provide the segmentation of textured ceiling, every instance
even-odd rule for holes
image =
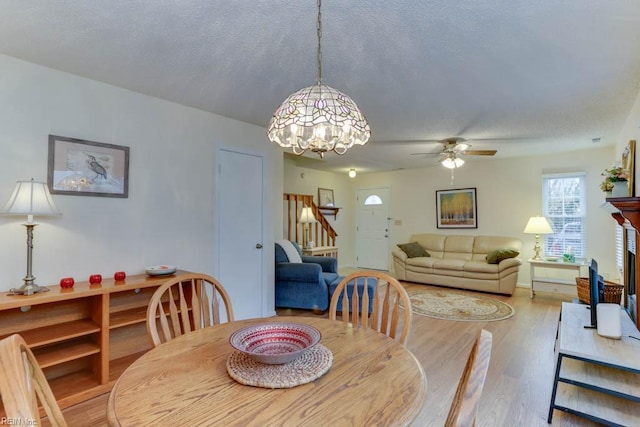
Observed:
[[[323,5],[323,82],[353,97],[368,118],[374,135],[366,146],[354,148],[344,156],[328,155],[323,162],[311,162],[310,166],[341,172],[353,166],[363,172],[434,165],[434,157],[414,156],[410,153],[439,150],[438,143],[401,141],[441,139],[455,135],[469,139],[474,149],[498,149],[496,158],[593,147],[592,138],[602,137],[601,145],[613,144],[640,89],[640,3],[636,0],[406,0],[324,0]],[[0,53],[261,126],[266,127],[275,108],[291,93],[316,81],[316,1],[248,0],[119,0],[101,1],[71,0],[0,0]],[[485,160],[474,156],[469,162]]]

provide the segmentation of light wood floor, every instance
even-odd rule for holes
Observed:
[[[490,295],[513,306],[517,312],[511,319],[493,322],[461,322],[440,320],[414,315],[411,335],[407,346],[423,365],[428,380],[428,392],[424,407],[413,425],[418,426],[442,426],[473,341],[481,327],[493,333],[493,347],[489,371],[481,401],[477,426],[549,426],[546,422],[554,372],[554,354],[553,349],[562,298],[551,294],[539,293],[531,301],[528,289],[518,288],[513,296]],[[65,410],[64,414],[71,427],[106,426],[105,409],[108,395],[104,395]],[[597,424],[555,410],[552,426],[591,426]],[[293,315],[314,316],[310,311],[283,309],[277,312],[281,315]],[[429,286],[405,283],[408,290],[430,288]],[[384,393],[384,384],[380,384],[380,391]]]

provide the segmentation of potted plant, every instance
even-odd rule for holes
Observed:
[[[610,169],[606,169],[601,175],[605,177],[603,181],[600,185],[601,190],[608,193],[611,193],[611,197],[625,197],[629,195],[627,183],[628,179],[628,171],[619,166],[614,166]]]

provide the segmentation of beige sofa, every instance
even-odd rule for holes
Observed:
[[[489,264],[486,259],[486,255],[496,250],[509,248],[521,252],[522,248],[522,242],[515,238],[495,236],[473,236],[434,234],[416,234],[411,237],[410,242],[417,242],[429,253],[430,257],[419,257],[409,258],[406,253],[396,246],[392,251],[396,277],[400,280],[511,295],[515,289],[521,260],[517,257],[505,259],[496,264]]]

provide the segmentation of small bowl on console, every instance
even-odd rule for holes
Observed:
[[[258,362],[266,364],[285,364],[293,361],[312,348],[320,341],[321,333],[317,328],[303,324],[279,322],[271,322],[252,325],[239,329],[231,335],[229,341],[232,347]]]

